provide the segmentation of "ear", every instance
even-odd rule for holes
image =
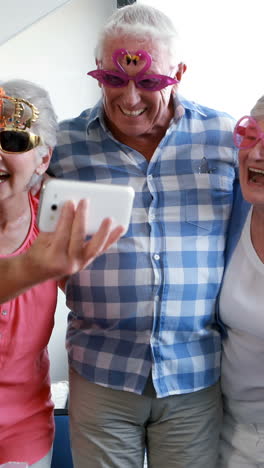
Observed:
[[[96,58],[96,63],[97,69],[101,69],[102,67],[102,61],[97,59]],[[98,80],[98,85],[101,89],[102,85]]]
[[[176,77],[179,82],[180,82],[182,78],[182,76],[185,72],[187,68],[186,63],[185,65],[182,61],[180,64],[179,62],[178,68],[178,72],[177,70]]]
[[[45,173],[49,165],[53,150],[53,148],[49,147],[48,148],[48,152],[42,158],[42,162],[36,167],[35,172],[39,175],[41,175]]]

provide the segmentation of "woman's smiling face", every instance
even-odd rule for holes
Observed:
[[[37,158],[35,153],[37,149],[34,149],[25,153],[15,154],[9,154],[5,153],[0,150],[0,201],[6,198],[17,194],[23,191],[28,190],[28,186],[31,179],[38,165]]]
[[[239,168],[241,188],[245,199],[254,205],[263,205],[264,210],[264,142],[261,138],[252,148],[246,149],[241,149],[239,152]],[[264,132],[264,120],[258,120],[257,123],[261,131]]]

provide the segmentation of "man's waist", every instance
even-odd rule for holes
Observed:
[[[189,393],[200,390],[214,384],[219,379],[220,357],[220,340],[212,339],[210,343],[206,343],[204,347],[205,353],[201,355],[202,344],[198,342],[194,344],[187,343],[169,347],[167,346],[154,347],[149,344],[132,346],[128,343],[123,342],[115,343],[111,342],[112,350],[108,349],[107,343],[97,342],[97,351],[95,346],[91,347],[88,339],[87,346],[84,350],[70,339],[67,344],[69,355],[69,364],[82,376],[93,383],[114,389],[134,392],[139,394],[143,394],[150,371],[151,371],[158,399],[164,397],[175,394]]]
[[[110,330],[101,330],[93,328],[83,330],[79,328],[75,328],[73,323],[69,322],[66,342],[69,353],[74,354],[78,362],[90,362],[91,366],[96,367],[98,364],[98,360],[107,355],[109,357],[108,368],[110,368],[115,359],[128,359],[133,358],[134,362],[150,361],[153,363],[162,364],[162,361],[177,361],[177,365],[179,372],[185,372],[184,363],[194,360],[194,364],[201,359],[201,348],[202,350],[203,359],[206,359],[206,355],[210,361],[214,354],[220,351],[221,346],[219,332],[210,327],[206,330],[193,331],[163,330],[126,330],[122,329]],[[81,351],[82,349],[90,352],[88,354]],[[206,368],[205,361],[202,365]],[[202,369],[201,363],[199,368]]]

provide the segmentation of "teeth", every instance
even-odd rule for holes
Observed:
[[[133,111],[129,111],[129,110],[122,109],[122,111],[125,115],[130,116],[137,116],[143,113],[144,111],[144,109],[137,110]]]
[[[249,171],[252,172],[264,175],[264,170],[252,168],[249,168]]]
[[[0,170],[0,183],[2,183],[6,181],[9,176],[9,174],[7,172],[3,171]]]

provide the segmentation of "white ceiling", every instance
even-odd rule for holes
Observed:
[[[13,0],[9,2],[2,0],[0,0],[1,19],[0,36],[0,45],[7,41],[14,36],[55,9],[70,1],[75,1],[73,0],[46,0],[42,1],[38,0]]]

